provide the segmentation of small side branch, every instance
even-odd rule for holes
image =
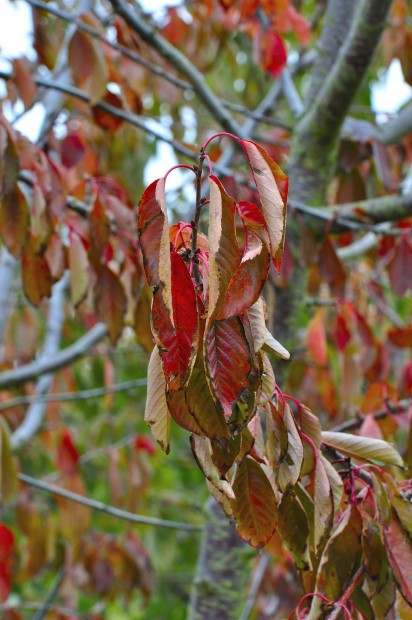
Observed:
[[[43,620],[50,609],[51,606],[60,589],[66,575],[66,569],[63,567],[59,572],[51,590],[49,592],[47,596],[39,610],[35,614],[33,617],[33,620]]]
[[[0,359],[1,359],[3,352],[4,339],[5,331],[11,309],[10,306],[11,293],[16,273],[18,263],[14,257],[9,252],[6,247],[3,247],[1,252],[0,261]]]
[[[20,481],[28,485],[88,507],[93,509],[130,522],[161,527],[178,530],[195,532],[204,530],[202,526],[194,525],[135,514],[83,496],[47,483],[22,473],[17,475]]]

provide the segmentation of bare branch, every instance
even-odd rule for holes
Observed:
[[[256,601],[256,599],[268,566],[270,557],[268,553],[263,552],[259,559],[257,566],[255,570],[249,592],[247,597],[246,602],[239,620],[249,620],[251,614]]]
[[[346,218],[359,220],[362,215],[367,220],[377,223],[388,221],[396,221],[412,216],[412,193],[402,195],[391,195],[350,203],[345,203],[329,208],[329,212]]]
[[[60,589],[66,575],[66,570],[63,566],[58,573],[55,581],[52,587],[43,603],[33,617],[33,620],[43,620],[50,609],[53,601],[57,595]]]
[[[79,504],[87,506],[93,509],[130,522],[156,526],[185,531],[202,531],[203,527],[198,525],[182,523],[158,518],[135,514],[83,496],[56,486],[47,483],[22,473],[17,475],[20,481],[36,488],[69,500]]]
[[[59,350],[60,346],[61,335],[64,318],[64,307],[65,293],[69,280],[69,275],[67,271],[59,282],[54,284],[51,297],[49,304],[49,310],[44,348],[38,361],[53,359]],[[14,450],[18,450],[26,444],[33,438],[40,428],[44,419],[45,407],[45,400],[35,400],[30,406],[21,425],[16,430],[12,435],[11,440],[11,445]],[[41,376],[37,383],[35,391],[35,397],[44,397],[50,390],[53,380],[53,374],[49,373]]]
[[[81,400],[87,400],[117,393],[126,392],[141,388],[147,386],[147,379],[136,379],[112,385],[73,392],[63,392],[55,394],[50,394],[26,396],[21,396],[13,398],[0,404],[0,411],[6,410],[23,405],[30,405],[34,403],[65,402],[75,402]]]
[[[71,364],[80,358],[107,335],[107,326],[103,323],[97,323],[93,328],[71,345],[55,354],[52,358],[44,359],[40,359],[23,366],[0,373],[0,389],[8,389],[36,379],[41,376],[48,373],[55,372],[62,368]]]
[[[137,12],[132,10],[123,0],[109,0],[114,9],[141,38],[164,58],[168,61],[189,80],[200,100],[207,108],[212,115],[226,131],[241,136],[241,127],[227,112],[223,107],[219,99],[208,86],[203,74],[191,63],[189,59],[150,26]]]
[[[301,98],[293,81],[291,73],[286,66],[280,77],[280,81],[284,94],[292,113],[296,118],[300,117],[304,110],[304,106],[302,102]]]
[[[409,102],[399,113],[396,117],[381,126],[380,131],[381,138],[384,143],[388,145],[396,143],[404,136],[412,131],[412,102]]]

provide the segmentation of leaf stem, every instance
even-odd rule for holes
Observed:
[[[204,146],[200,150],[198,165],[194,168],[196,176],[196,204],[194,220],[192,222],[191,256],[194,269],[194,275],[196,284],[200,284],[201,280],[197,256],[197,239],[201,210],[204,205],[206,199],[201,196],[202,176],[204,161],[206,157],[204,150]]]

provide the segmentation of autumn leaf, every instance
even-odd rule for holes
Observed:
[[[10,439],[10,433],[5,419],[0,415],[0,502],[7,502],[12,494],[17,490],[17,472],[12,453]]]
[[[279,466],[278,470],[276,471],[277,479],[280,489],[284,492],[290,487],[294,486],[299,479],[303,463],[303,457],[304,453],[301,439],[289,405],[286,404],[283,408],[283,418],[287,431],[288,444],[287,451]]]
[[[396,581],[399,589],[405,600],[412,606],[412,542],[398,520],[394,517],[389,524],[384,529],[384,536],[388,558]]]
[[[50,297],[53,284],[49,266],[45,256],[37,254],[35,240],[30,237],[24,248],[22,258],[22,273],[23,289],[28,299],[33,305],[38,306],[44,297]]]
[[[203,435],[202,431],[195,419],[188,406],[186,398],[187,392],[183,389],[176,391],[167,391],[166,398],[169,411],[174,421],[183,428],[192,433]]]
[[[104,55],[102,52],[101,43],[86,33],[80,30],[76,30],[70,40],[68,47],[68,61],[75,83],[89,95],[91,103],[95,103],[104,96],[108,75],[108,71]]]
[[[144,418],[146,423],[150,425],[153,436],[159,444],[164,452],[168,455],[170,448],[170,415],[166,401],[166,387],[160,355],[157,347],[154,347],[148,364],[147,393],[145,412]]]
[[[5,194],[1,200],[0,211],[0,235],[5,245],[11,254],[16,258],[20,257],[29,233],[30,221],[30,213],[28,204],[25,195],[18,185],[15,185],[13,189]]]
[[[308,570],[311,565],[308,540],[309,534],[309,529],[307,516],[299,499],[292,491],[284,493],[278,508],[278,523],[279,533],[283,542],[291,553],[297,569],[302,570]]]
[[[90,282],[90,267],[86,249],[80,235],[73,231],[69,234],[68,263],[70,278],[70,294],[72,303],[76,307],[83,301],[87,294]]]
[[[382,440],[363,437],[338,432],[326,431],[322,431],[322,440],[323,443],[352,458],[369,461],[380,464],[388,464],[403,467],[403,462],[401,457],[392,445]]]
[[[1,523],[0,524],[0,602],[4,603],[8,597],[11,589],[12,579],[12,555],[13,553],[15,540],[12,532],[8,527]]]
[[[316,363],[322,366],[326,365],[327,359],[327,345],[324,321],[324,313],[322,308],[319,308],[309,323],[307,330],[307,344],[309,352]]]
[[[210,440],[206,437],[200,437],[192,434],[190,440],[191,447],[197,463],[207,479],[221,492],[230,500],[234,500],[235,496],[234,491],[228,481],[222,478],[217,468],[214,464],[212,458],[212,450]]]
[[[408,326],[406,327],[389,329],[388,333],[388,337],[391,342],[396,346],[402,348],[412,348],[412,326]]]
[[[288,180],[286,176],[277,165],[270,157],[263,148],[251,141],[245,140],[240,140],[241,145],[246,154],[252,171],[259,195],[263,213],[265,219],[270,241],[271,256],[275,266],[279,272],[282,260],[285,236],[286,216],[286,206],[288,190]]]
[[[268,543],[276,529],[277,523],[277,505],[276,498],[270,483],[262,469],[253,459],[247,456],[238,467],[233,487],[235,498],[232,502],[232,508],[239,535],[254,547],[262,546]]]
[[[248,386],[249,382],[248,378],[252,368],[250,352],[239,317],[233,317],[229,319],[214,322],[209,330],[205,335],[205,359],[209,383],[216,402],[221,403],[226,418],[230,418],[233,406],[239,398],[241,394]]]
[[[209,301],[207,331],[209,330],[213,319],[218,315],[221,310],[226,292],[233,277],[241,261],[241,252],[237,242],[235,226],[235,201],[225,192],[223,187],[216,177],[210,175],[209,236]]]
[[[98,269],[94,292],[96,312],[101,321],[107,323],[109,335],[112,342],[115,343],[122,333],[124,325],[124,316],[126,311],[127,301],[126,294],[119,278],[108,266],[102,266]]]

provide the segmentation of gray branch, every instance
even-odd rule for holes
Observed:
[[[109,0],[114,9],[141,38],[144,41],[159,53],[164,59],[168,61],[183,75],[188,79],[199,98],[212,115],[226,131],[239,135],[241,131],[240,126],[223,107],[219,99],[209,87],[204,76],[190,61],[187,57],[152,28],[143,17],[142,17],[127,4],[121,0]]]
[[[203,527],[198,525],[176,522],[148,516],[140,515],[116,508],[99,501],[94,500],[78,494],[50,484],[22,473],[17,475],[20,481],[39,489],[93,509],[130,522],[186,531],[202,531]]]
[[[59,351],[51,358],[42,358],[23,366],[0,373],[0,389],[7,389],[35,380],[45,374],[55,372],[71,364],[80,358],[107,335],[107,326],[103,323],[98,323],[74,343],[65,349]]]
[[[43,350],[39,358],[39,363],[52,359],[59,350],[60,346],[61,335],[64,318],[64,309],[65,293],[69,280],[69,274],[66,272],[60,281],[54,284],[49,304],[48,320],[46,327],[46,336]],[[29,442],[39,430],[43,422],[46,405],[45,400],[38,400],[49,392],[53,381],[53,373],[43,374],[38,380],[35,389],[35,400],[28,409],[22,423],[13,434],[11,438],[11,445],[14,450],[18,450]]]

